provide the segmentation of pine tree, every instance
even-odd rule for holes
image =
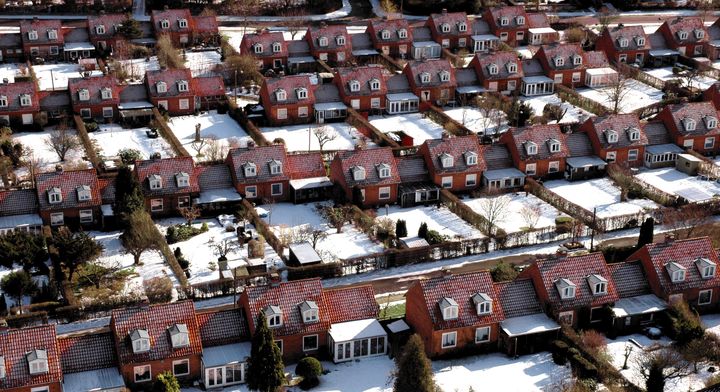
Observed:
[[[422,222],[419,228],[418,233],[418,237],[425,239],[427,238],[428,232],[428,228],[427,223],[423,222]]]
[[[435,385],[430,362],[425,353],[423,343],[419,335],[413,334],[406,344],[401,355],[398,357],[396,367],[396,375],[393,392],[435,392]]]
[[[652,217],[648,217],[642,224],[640,229],[640,233],[638,239],[638,248],[639,248],[645,245],[653,242],[654,232],[654,220]]]
[[[402,238],[407,236],[408,235],[406,221],[401,219],[396,222],[396,227],[395,231],[397,239],[398,238]]]
[[[3,316],[7,314],[7,304],[5,298],[5,294],[3,293],[4,294],[0,294],[0,316]]]
[[[646,380],[646,388],[647,392],[664,392],[665,381],[664,370],[661,364],[653,362],[649,367],[648,372],[648,376]]]
[[[264,315],[261,311],[256,322],[256,329],[251,342],[251,355],[247,375],[247,381],[249,389],[264,392],[273,392],[283,384],[285,378],[284,373],[284,366],[279,348],[274,341],[272,332],[268,326]]]
[[[135,211],[128,216],[127,222],[128,224],[120,238],[124,248],[124,252],[133,256],[135,265],[139,265],[141,256],[144,252],[152,250],[159,250],[159,245],[160,239],[157,229],[149,215],[144,211]]]
[[[139,184],[133,173],[128,167],[124,166],[119,169],[116,179],[115,191],[116,191],[113,209],[115,215],[124,221],[132,212],[145,209],[145,203],[143,194]]]

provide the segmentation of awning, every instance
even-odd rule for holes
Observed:
[[[381,336],[387,336],[386,332],[379,322],[375,319],[364,319],[354,321],[332,324],[330,328],[329,333],[335,343]]]
[[[410,328],[406,322],[402,319],[400,319],[388,324],[387,323],[387,327],[392,333],[397,333],[409,330]]]
[[[310,56],[301,56],[299,57],[289,57],[288,60],[288,64],[293,64],[310,63],[314,63],[316,59]]]
[[[220,202],[237,201],[242,199],[240,195],[235,188],[229,188],[213,189],[201,191],[199,196],[196,200],[198,204],[204,204]]]
[[[621,317],[645,314],[661,311],[667,308],[667,303],[653,294],[647,294],[633,297],[618,299],[612,309],[615,317]]]
[[[657,49],[655,50],[651,50],[649,51],[649,55],[653,57],[676,56],[679,55],[679,52],[669,49]]]
[[[326,103],[316,103],[313,108],[317,111],[339,110],[345,110],[348,108],[347,107],[344,103],[340,102],[330,102]]]
[[[95,50],[95,48],[91,43],[87,42],[74,42],[70,43],[65,43],[64,46],[64,51],[68,51],[89,50]]]
[[[140,38],[136,39],[132,39],[130,42],[132,43],[144,45],[154,44],[157,42],[155,38]]]
[[[363,49],[359,50],[353,50],[352,53],[355,56],[374,56],[379,54],[380,53],[376,50],[372,49]]]
[[[42,226],[42,221],[41,217],[37,214],[23,214],[21,215],[15,215],[0,217],[0,228],[5,229],[23,227],[38,226]]]
[[[475,41],[496,41],[500,38],[496,36],[491,34],[483,34],[481,35],[475,35],[471,36],[471,39]]]
[[[458,87],[456,88],[456,92],[460,94],[471,94],[482,93],[486,91],[484,87],[480,86],[473,85],[471,86],[464,86]]]
[[[250,355],[251,351],[251,344],[248,342],[231,344],[206,348],[203,349],[202,360],[205,368],[221,366],[229,364],[245,362]]]
[[[583,156],[581,157],[572,157],[566,159],[566,164],[574,168],[584,167],[603,166],[608,165],[605,161],[600,158],[596,156]]]
[[[618,72],[613,69],[609,67],[606,67],[602,68],[597,68],[587,69],[586,72],[589,75],[593,76],[597,76],[608,75],[617,74]]]
[[[554,29],[550,27],[544,27],[540,28],[531,28],[527,31],[531,34],[550,34],[558,32]]]
[[[152,116],[153,114],[152,109],[146,109],[148,108],[144,109],[121,110],[119,113],[121,118],[130,118],[135,117]]]
[[[645,152],[655,155],[665,154],[672,153],[678,154],[684,152],[684,150],[675,144],[667,143],[668,144],[653,145],[645,147]]]
[[[419,99],[415,94],[409,93],[395,93],[391,94],[387,94],[386,97],[388,101],[404,101],[415,100],[419,100]]]
[[[126,110],[139,109],[148,108],[152,109],[153,108],[153,104],[149,102],[145,101],[134,101],[132,102],[122,102],[118,105],[118,109],[121,110]]]
[[[124,381],[117,367],[101,369],[76,373],[64,374],[63,391],[91,391],[113,389],[126,387]]]
[[[294,190],[310,189],[327,187],[331,187],[333,184],[331,180],[328,177],[325,176],[321,177],[315,177],[302,179],[290,180],[289,184]]]
[[[428,47],[440,47],[440,44],[436,43],[438,42],[430,41],[418,41],[420,42],[415,42],[413,43],[413,47],[417,48]]]
[[[534,76],[524,77],[522,78],[522,82],[526,84],[548,83],[554,83],[553,79],[543,75],[538,75],[540,76]]]
[[[114,216],[114,213],[112,205],[108,204],[103,204],[105,205],[101,205],[101,209],[102,215],[107,217],[110,216]]]
[[[501,180],[511,178],[523,178],[527,175],[515,168],[506,168],[504,169],[489,170],[483,173],[483,176],[488,180]]]
[[[560,325],[543,313],[535,313],[537,314],[508,318],[500,323],[501,329],[506,333],[508,337],[514,337],[552,331],[560,329]]]

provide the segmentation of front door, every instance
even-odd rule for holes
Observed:
[[[318,123],[323,123],[325,118],[325,114],[323,110],[320,110],[316,112],[316,119]]]
[[[346,342],[344,343],[336,343],[335,362],[346,360],[352,358],[351,347],[352,342]]]
[[[430,99],[430,91],[422,91],[421,94],[422,100],[425,101],[429,101]]]
[[[541,35],[539,34],[532,34],[531,39],[531,44],[535,45],[539,45],[541,42]]]

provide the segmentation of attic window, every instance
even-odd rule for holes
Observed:
[[[488,294],[479,292],[472,295],[472,300],[475,305],[477,314],[479,315],[483,315],[492,313],[492,298]]]
[[[640,36],[638,36],[634,38],[637,46],[641,47],[645,45],[645,38]]]
[[[494,75],[498,74],[498,68],[496,64],[490,64],[487,66],[488,72],[490,75]]]
[[[177,187],[181,188],[188,187],[189,187],[189,174],[185,172],[180,172],[175,175],[175,176]]]
[[[620,48],[624,48],[628,47],[629,43],[628,39],[623,37],[620,37],[618,40],[618,44]]]
[[[47,351],[43,349],[34,349],[26,354],[26,358],[28,362],[29,370],[30,375],[36,375],[41,374],[48,373],[48,362]]]
[[[273,176],[274,175],[282,174],[282,164],[280,161],[272,159],[269,163],[270,172]]]
[[[167,91],[167,86],[166,82],[162,81],[156,83],[156,88],[158,93],[166,93]]]
[[[39,39],[38,38],[38,34],[36,30],[32,30],[28,32],[28,40],[32,40],[31,41]]]
[[[318,45],[321,47],[327,47],[328,45],[328,38],[323,36],[324,37],[319,37],[318,41]]]
[[[8,105],[8,100],[7,96],[4,95],[0,95],[0,107],[7,107]]]
[[[170,24],[168,20],[163,20],[159,22],[162,29],[168,29],[170,26]]]
[[[381,33],[381,38],[385,40],[386,40],[390,39],[390,32],[387,30],[382,30]]]
[[[629,140],[635,142],[635,141],[639,141],[640,137],[640,133],[638,129],[632,127],[627,130],[627,133]]]
[[[536,155],[537,153],[537,144],[531,141],[527,141],[524,146],[526,151],[526,154],[529,155]]]
[[[403,28],[403,29],[398,30],[398,37],[402,39],[408,38],[407,37],[407,30]]]
[[[302,87],[296,90],[296,93],[297,99],[307,99],[308,97],[308,91],[306,88]]]
[[[570,299],[575,298],[576,292],[576,286],[573,282],[568,279],[560,278],[554,283],[560,295],[561,299]]]
[[[573,64],[576,65],[581,65],[582,63],[582,58],[581,56],[576,54],[577,55],[573,55]]]
[[[602,295],[607,294],[607,285],[608,281],[600,275],[596,274],[590,274],[587,279],[593,293],[593,295]]]
[[[48,202],[51,204],[57,204],[62,202],[62,196],[61,189],[58,187],[53,187],[48,190]]]
[[[467,24],[464,22],[460,22],[458,25],[458,31],[462,32],[466,32],[467,30]]]
[[[420,79],[422,83],[430,83],[430,81],[431,77],[429,73],[425,72],[424,72],[420,74]]]
[[[282,326],[283,322],[282,311],[279,306],[270,305],[263,308],[263,312],[267,320],[269,327],[274,328]]]
[[[253,46],[254,53],[259,54],[261,54],[263,51],[263,45],[258,43],[254,45]]]
[[[171,344],[174,349],[176,349],[190,346],[188,329],[186,324],[174,324],[168,328],[168,332],[170,336]]]
[[[683,282],[685,280],[686,272],[686,268],[673,261],[669,261],[665,266],[667,270],[672,282],[675,283]]]
[[[32,100],[30,95],[26,94],[22,94],[21,96],[20,94],[20,105],[23,106],[31,106],[32,104]]]
[[[555,153],[560,152],[560,142],[557,140],[552,138],[547,140],[548,147],[551,153]]]
[[[56,40],[58,37],[58,35],[57,30],[53,29],[49,30],[48,29],[47,35],[48,33],[48,39],[52,40]]]
[[[354,182],[355,181],[362,181],[366,179],[366,172],[364,167],[360,166],[353,166],[351,169],[352,174]]]
[[[251,162],[247,162],[244,166],[244,173],[245,177],[255,177],[257,174],[257,168],[255,164]]]
[[[477,163],[478,154],[472,151],[469,151],[465,153],[466,166],[470,166],[478,164]]]
[[[695,29],[694,32],[695,37],[696,39],[700,39],[704,38],[705,34],[703,30],[699,29]]]
[[[616,131],[609,129],[607,130],[605,130],[605,135],[608,143],[617,143],[618,139],[618,135]]]
[[[389,165],[386,163],[382,163],[378,165],[377,164],[378,176],[382,179],[389,178],[391,174],[391,170]]]
[[[716,264],[712,261],[706,258],[699,257],[694,261],[703,279],[709,279],[714,277],[716,272]]]
[[[188,27],[188,23],[187,19],[180,19],[179,18],[178,23],[179,28],[186,28]]]
[[[153,190],[157,190],[162,189],[162,177],[156,174],[153,174],[148,177],[149,185],[150,189]]]
[[[91,189],[88,185],[84,185],[77,187],[77,189],[76,189],[78,201],[87,201],[91,200]]]
[[[696,121],[688,117],[686,117],[682,119],[683,126],[686,132],[687,131],[688,132],[695,131],[696,127]]]
[[[4,356],[0,356],[0,379],[5,379],[6,377],[6,368]]]
[[[339,46],[344,46],[346,42],[345,37],[341,35],[340,35],[336,37],[336,44]]]
[[[274,42],[272,45],[272,50],[274,53],[278,53],[282,51],[281,43],[277,42]]]
[[[521,26],[525,24],[525,20],[524,16],[517,16],[516,19],[516,24]]]
[[[319,308],[316,302],[312,301],[303,301],[299,306],[302,317],[304,323],[314,323],[319,321]]]
[[[143,329],[137,329],[132,331],[131,330],[129,337],[130,337],[133,353],[142,353],[150,351],[150,338],[147,330]]]
[[[555,57],[554,62],[556,67],[559,67],[564,66],[564,58],[560,57]]]
[[[507,64],[507,69],[508,73],[512,74],[517,73],[517,63],[513,62],[511,62]]]
[[[684,40],[688,38],[688,32],[682,30],[677,32],[678,37],[680,40]]]
[[[501,17],[500,20],[500,24],[501,26],[505,26],[509,25],[509,18],[507,17]]]
[[[359,81],[355,80],[351,80],[349,83],[349,87],[351,92],[356,92],[360,91],[360,85]]]
[[[101,95],[102,99],[112,99],[112,91],[110,88],[106,87],[105,87],[101,89]]]
[[[440,80],[443,82],[447,82],[450,81],[450,72],[444,70],[439,73]]]
[[[454,160],[453,156],[447,153],[441,153],[439,157],[441,164],[442,168],[446,168],[444,169],[450,168],[454,166]]]
[[[96,34],[101,35],[106,33],[105,26],[103,25],[97,25],[95,31],[96,29]]]
[[[188,82],[184,80],[180,80],[179,82],[178,80],[178,91],[181,92],[187,92],[188,90]]]
[[[376,91],[380,90],[380,81],[377,79],[371,79],[369,83],[370,88],[372,91]]]
[[[440,300],[438,304],[440,308],[442,316],[444,320],[453,320],[458,318],[458,306],[457,302],[453,299],[448,297],[445,297]]]
[[[711,129],[713,129],[717,127],[717,118],[716,118],[712,116],[705,116],[704,119],[706,128]]]
[[[90,94],[88,89],[83,88],[78,90],[78,99],[81,101],[88,101],[90,98]]]
[[[444,23],[440,25],[440,28],[441,32],[445,33],[449,33],[450,31],[450,25],[446,23]]]
[[[284,101],[287,99],[287,95],[286,91],[282,89],[279,89],[275,91],[275,96],[277,101]]]

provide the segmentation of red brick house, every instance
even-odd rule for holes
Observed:
[[[399,17],[397,18],[388,16],[382,19],[374,18],[369,20],[366,31],[370,38],[375,49],[385,54],[396,57],[407,56],[411,51],[413,40],[412,29],[406,19]]]
[[[541,303],[547,312],[562,323],[574,326],[582,326],[590,323],[604,321],[604,312],[602,308],[606,305],[611,305],[618,300],[618,295],[608,267],[602,254],[598,252],[580,256],[564,257],[558,257],[537,261],[523,271],[519,276],[532,279]]]
[[[258,316],[263,313],[285,360],[294,361],[306,355],[317,355],[324,350],[329,353],[335,362],[344,361],[385,354],[387,343],[386,334],[377,321],[378,307],[372,287],[368,285],[341,289],[323,289],[320,278],[283,282],[276,286],[249,286],[240,296],[239,302],[247,318],[250,336],[255,332]],[[359,337],[361,331],[365,332]]]
[[[63,377],[56,338],[55,325],[45,325],[20,329],[10,329],[0,334],[0,371],[3,376],[0,380],[0,390],[11,392],[63,392],[61,381]]]
[[[184,115],[193,113],[196,107],[195,102],[195,94],[193,90],[194,84],[190,69],[164,69],[166,70],[147,71],[145,79],[149,97],[152,104],[158,108],[162,107],[172,115]]]
[[[608,265],[619,296],[613,307],[613,332],[620,334],[633,333],[650,324],[654,323],[658,314],[667,308],[667,302],[652,293],[649,282],[642,265],[639,261],[627,261]]]
[[[692,57],[703,56],[705,52],[705,47],[709,41],[709,35],[702,18],[696,17],[679,16],[671,20],[667,20],[662,24],[658,30],[665,40],[669,48],[677,51],[682,55]]]
[[[116,117],[118,113],[117,107],[120,101],[120,97],[121,87],[117,79],[111,75],[95,77],[72,78],[68,80],[68,89],[74,113],[79,115],[85,119],[112,119]]]
[[[716,309],[720,301],[720,276],[717,271],[720,260],[708,236],[683,240],[674,240],[670,238],[663,242],[647,244],[628,257],[627,261],[635,261],[639,260],[643,267],[653,293],[659,297],[671,303],[678,300],[685,300],[689,305],[703,310]]]
[[[193,42],[194,21],[189,9],[166,9],[162,10],[153,10],[151,16],[151,21],[156,37],[159,37],[164,34],[168,35],[175,46],[185,46]]]
[[[352,46],[350,36],[345,25],[329,25],[323,24],[318,27],[314,26],[310,26],[306,32],[304,38],[309,46],[311,55],[317,59],[335,64],[340,64],[350,60],[352,55]]]
[[[117,47],[118,41],[127,42],[124,36],[117,34],[117,28],[127,21],[128,17],[124,14],[104,14],[100,15],[88,15],[87,26],[90,42],[99,50],[107,49],[112,50]]]
[[[534,58],[540,62],[546,76],[553,80],[556,85],[559,84],[572,88],[584,85],[586,67],[584,63],[584,52],[581,46],[575,43],[555,43],[553,44],[541,46]]]
[[[437,185],[454,192],[461,191],[470,191],[480,187],[482,174],[486,169],[484,158],[484,149],[480,146],[476,135],[455,137],[444,137],[440,139],[428,139],[419,147],[419,152],[424,158],[431,181]]]
[[[128,386],[138,388],[149,387],[157,375],[166,371],[172,372],[181,382],[193,380],[200,378],[201,370],[202,346],[193,301],[183,301],[169,304],[133,307],[115,310],[111,314],[110,329],[113,334],[121,372]]]
[[[496,91],[505,94],[511,94],[519,90],[524,73],[522,67],[522,63],[515,52],[496,52],[488,54],[476,54],[468,66],[474,68],[480,82],[483,88],[489,91]]]
[[[339,151],[331,163],[331,180],[344,191],[347,199],[359,205],[370,206],[396,203],[398,196],[398,187],[401,182],[394,155],[391,148],[358,149],[351,151]]]
[[[706,89],[703,93],[703,100],[713,103],[716,109],[720,109],[720,82],[715,83]]]
[[[265,110],[265,114],[269,123],[274,126],[287,124],[306,123],[312,121],[313,107],[315,103],[314,87],[309,75],[295,75],[273,78],[265,78],[260,90],[260,102]]]
[[[20,22],[20,31],[22,39],[23,51],[27,58],[34,58],[38,57],[46,59],[56,59],[62,56],[64,44],[64,37],[62,29],[62,24],[60,20],[44,20],[35,19],[31,20],[24,20]]]
[[[536,125],[520,128],[513,128],[501,136],[500,140],[507,145],[516,168],[529,176],[539,177],[560,176],[565,170],[565,159],[570,156],[565,136],[558,125]]]
[[[55,171],[36,175],[36,188],[41,218],[44,224],[53,226],[90,227],[97,225],[100,220],[100,209],[102,202],[100,194],[100,187],[95,169],[64,171],[60,168]]]
[[[28,81],[27,82],[5,83],[0,84],[0,122],[14,126],[32,126],[35,120],[35,115],[39,113],[40,109],[40,100],[37,91],[37,87],[34,82]]]
[[[514,47],[525,44],[527,37],[529,25],[529,18],[523,6],[501,6],[499,7],[487,8],[483,14],[483,19],[488,23],[491,33],[500,38],[500,41]]]
[[[636,114],[615,114],[591,118],[581,125],[579,130],[587,134],[593,147],[595,154],[610,163],[615,162],[632,167],[637,167],[643,165],[644,149],[648,143],[648,139]]]
[[[550,25],[549,19],[545,13],[527,13],[528,33],[526,36],[526,42],[530,45],[542,45],[560,41],[560,34],[554,29]]]
[[[226,102],[227,98],[224,81],[221,76],[209,76],[205,77],[196,77],[192,79],[192,90],[195,95],[195,107],[199,110],[209,110],[216,109],[221,104]]]
[[[231,149],[228,154],[226,163],[231,168],[230,172],[237,191],[247,199],[256,200],[269,199],[283,201],[288,200],[291,194],[289,184],[291,177],[291,168],[288,162],[285,146],[281,144],[275,144],[268,146],[255,146],[251,143],[248,147]]]
[[[431,13],[427,20],[426,25],[430,30],[433,40],[445,48],[451,49],[468,48],[470,45],[470,38],[472,34],[471,28],[471,24],[465,12],[454,12],[450,13],[444,8],[441,13]]]
[[[648,54],[650,49],[650,42],[642,26],[627,26],[620,24],[614,27],[606,27],[597,40],[595,46],[597,50],[604,51],[611,62],[631,63],[638,64],[642,66],[648,58]]]
[[[288,51],[288,46],[285,40],[282,32],[273,32],[263,29],[256,33],[244,34],[240,46],[240,53],[253,56],[258,61],[258,67],[262,69],[273,68],[281,68],[287,65]]]
[[[718,112],[715,107],[711,102],[688,102],[664,106],[657,117],[662,121],[676,144],[684,148],[691,148],[696,151],[703,154],[717,154],[720,150],[720,129],[718,126]]]
[[[460,351],[487,351],[496,349],[500,322],[505,318],[498,294],[488,271],[454,275],[449,274],[413,283],[406,293],[406,320],[420,336],[423,340],[427,355],[433,357],[448,355]]]
[[[421,61],[411,61],[404,67],[403,72],[407,78],[413,93],[420,98],[421,102],[428,102],[442,106],[447,103],[454,101],[457,84],[455,76],[455,70],[447,59],[430,59]]]
[[[345,104],[354,109],[363,112],[373,111],[378,112],[383,110],[385,106],[387,91],[387,85],[383,73],[384,67],[376,65],[368,65],[368,66],[345,68],[335,68],[335,74],[334,81],[337,86],[342,100]]]
[[[104,330],[100,332],[60,334],[57,338],[57,342],[63,376],[63,391],[86,390],[111,390],[125,387],[125,382],[118,369],[118,358],[112,333]]]
[[[189,157],[175,157],[171,158],[145,160],[136,162],[134,172],[145,196],[146,209],[153,215],[164,215],[175,214],[179,208],[190,207],[194,198],[198,197],[200,191],[197,179],[197,173],[194,169],[193,159]]]
[[[209,15],[207,16],[194,16],[193,18],[194,24],[193,39],[195,43],[204,43],[212,45],[219,45],[220,41],[219,26],[216,16]]]

